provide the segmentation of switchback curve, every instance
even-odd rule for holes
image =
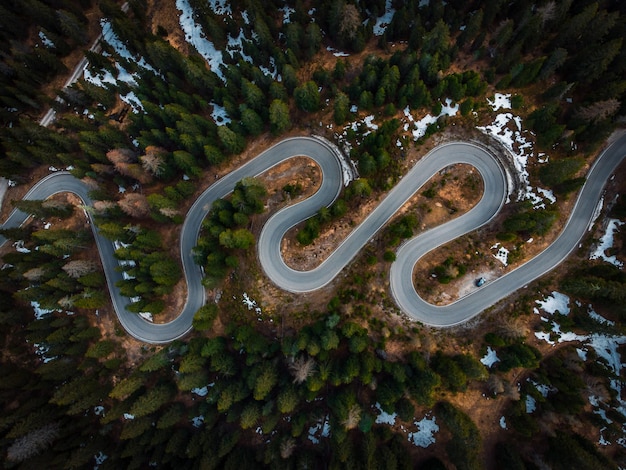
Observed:
[[[402,245],[392,266],[390,276],[392,293],[399,306],[414,319],[433,326],[451,326],[465,321],[546,272],[564,259],[576,246],[586,231],[606,181],[626,154],[626,135],[606,150],[593,167],[563,234],[550,247],[528,263],[449,306],[439,307],[428,304],[417,295],[411,280],[414,263],[427,252],[488,222],[500,209],[505,199],[507,187],[505,173],[495,157],[480,147],[466,143],[450,143],[437,147],[413,167],[378,206],[341,244],[320,266],[310,271],[296,271],[286,266],[280,252],[280,241],[289,228],[312,215],[323,205],[330,205],[341,191],[342,174],[338,156],[330,145],[321,140],[308,137],[297,137],[282,141],[219,180],[202,193],[189,210],[182,227],[180,245],[183,269],[188,288],[188,296],[182,311],[177,318],[166,324],[151,323],[125,309],[129,300],[121,295],[115,285],[122,275],[117,272],[112,243],[102,237],[92,223],[92,227],[104,269],[113,304],[121,324],[129,334],[141,341],[156,344],[168,343],[187,334],[191,329],[193,315],[205,302],[205,291],[201,283],[202,271],[193,261],[192,250],[196,243],[202,221],[210,209],[212,202],[229,194],[240,179],[249,176],[256,176],[285,160],[295,156],[308,156],[320,165],[323,177],[320,189],[308,199],[275,213],[263,227],[258,244],[259,260],[268,277],[281,288],[294,292],[313,291],[329,283],[406,201],[436,173],[447,166],[458,163],[467,163],[474,166],[484,179],[485,190],[482,198],[472,210],[454,220],[422,234]],[[85,205],[91,205],[86,186],[65,171],[50,175],[38,182],[25,196],[30,199],[43,199],[60,192],[72,192],[82,199]],[[29,215],[15,210],[1,227],[7,228],[22,225]],[[7,241],[0,237],[0,245]]]

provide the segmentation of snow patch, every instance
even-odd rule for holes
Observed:
[[[351,54],[340,51],[329,46],[326,49],[330,52],[336,57],[346,57],[351,56],[349,55]]]
[[[595,209],[590,222],[588,229],[590,232],[592,228],[600,214],[602,210],[604,201],[604,196],[602,196]]]
[[[47,48],[56,48],[56,47],[53,41],[48,38],[45,33],[41,30],[40,30],[38,34],[43,46]]]
[[[526,406],[526,413],[531,414],[529,413],[533,413],[536,409],[536,400],[531,395],[527,395],[525,404]]]
[[[373,28],[374,35],[379,36],[383,35],[387,27],[390,23],[395,13],[395,9],[392,8],[392,0],[386,0],[385,7],[385,11],[383,15],[377,18],[376,22]]]
[[[308,439],[314,444],[319,444],[321,437],[327,438],[330,434],[330,429],[329,418],[327,414],[323,420],[319,422],[315,425],[309,428],[308,433]],[[319,436],[317,435],[319,432]]]
[[[207,0],[210,6],[212,11],[216,14],[222,16],[231,16],[232,12],[230,4],[230,0]]]
[[[99,465],[103,464],[106,459],[107,461],[108,457],[108,456],[101,451],[99,453],[94,455],[94,461],[95,459],[96,466],[94,466],[94,470],[97,470],[99,467]]]
[[[551,314],[558,312],[563,315],[568,315],[570,311],[569,304],[569,297],[565,295],[555,291],[553,291],[551,295],[547,297],[543,300],[536,300],[535,303],[545,312]]]
[[[591,305],[589,305],[588,308],[588,316],[598,323],[610,326],[614,326],[615,324],[614,322],[605,318],[594,311]]]
[[[375,424],[383,424],[394,425],[397,417],[397,413],[390,414],[385,412],[382,408],[380,403],[376,402],[375,406],[379,412],[379,414],[376,419]]]
[[[141,312],[140,311],[139,316],[143,318],[147,321],[149,322],[153,322],[153,318],[152,313],[148,312]]]
[[[210,103],[214,106],[211,115],[217,125],[223,125],[227,124],[231,122],[231,120],[223,106],[220,106],[215,103]]]
[[[492,367],[494,363],[498,362],[500,360],[497,356],[497,354],[495,350],[494,350],[489,346],[488,346],[486,355],[480,359],[480,362],[487,367]]]
[[[511,93],[506,94],[496,93],[493,100],[487,98],[487,101],[494,111],[498,111],[500,109],[511,109]]]
[[[30,303],[33,308],[35,316],[35,317],[38,321],[50,313],[54,312],[55,310],[44,309],[40,307],[40,304],[36,301],[31,301]]]
[[[204,422],[204,416],[202,415],[198,415],[200,416],[193,417],[191,420],[192,425],[196,428],[199,428]]]
[[[141,67],[156,73],[155,69],[150,65],[146,61],[143,57],[139,57],[139,59],[131,54],[127,48],[114,32],[111,23],[106,19],[101,19],[100,23],[102,30],[102,40],[111,46],[119,56],[127,60],[132,63],[135,63]]]
[[[546,332],[535,332],[536,339],[543,340],[546,342],[551,345],[553,345],[556,343],[550,339],[550,333]]]
[[[208,63],[211,69],[221,80],[225,82],[225,77],[220,66],[224,64],[223,59],[222,52],[217,50],[212,42],[207,39],[200,25],[195,22],[193,9],[188,0],[176,0],[176,8],[182,12],[178,20],[185,35],[185,39],[196,48],[198,52]],[[212,3],[218,3],[216,0]],[[219,10],[213,10],[217,13]]]
[[[439,431],[439,427],[436,423],[436,419],[434,416],[430,418],[426,415],[422,420],[413,422],[419,430],[408,434],[408,441],[419,447],[426,448],[437,441],[433,435]]]
[[[614,241],[614,236],[615,232],[619,232],[619,227],[625,223],[617,219],[609,219],[608,222],[605,233],[601,238],[595,250],[590,254],[589,258],[590,260],[601,259],[617,267],[622,268],[623,266],[623,262],[617,259],[616,255],[608,256],[606,255],[606,251],[613,247]]]
[[[291,14],[295,13],[295,9],[290,7],[286,5],[282,8],[278,10],[283,12],[283,24],[287,24],[291,22]]]
[[[419,121],[415,121],[414,117],[412,116],[410,108],[407,106],[403,111],[407,121],[404,126],[404,130],[407,131],[411,130],[414,140],[416,141],[423,137],[426,133],[428,126],[437,122],[439,118],[445,115],[450,116],[455,116],[459,108],[459,104],[452,105],[452,101],[449,97],[442,106],[442,110],[437,116],[427,115]]]
[[[205,386],[201,388],[193,388],[191,391],[191,393],[195,394],[201,397],[203,397],[207,395],[208,393],[208,386]]]
[[[499,246],[499,243],[492,247],[492,249],[496,248],[498,249],[497,253],[493,255],[493,256],[505,266],[509,265],[508,264],[508,258],[509,250],[501,246]]]
[[[530,132],[522,128],[522,120],[519,116],[515,116],[511,113],[500,113],[495,118],[491,125],[477,127],[477,129],[499,141],[509,152],[513,159],[514,166],[519,176],[520,184],[520,188],[517,196],[517,200],[531,200],[535,209],[545,208],[545,204],[542,197],[535,193],[529,183],[529,174],[526,168],[528,163],[529,158],[534,156],[532,141],[527,140],[526,136]],[[510,102],[506,101],[510,95],[503,95],[497,94],[493,101],[487,100],[494,110],[510,108]],[[513,190],[512,181],[509,184],[509,201]],[[552,202],[553,194],[548,193],[544,196]],[[546,156],[542,161],[548,161]]]

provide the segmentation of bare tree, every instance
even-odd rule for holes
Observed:
[[[311,357],[307,358],[303,356],[292,360],[289,364],[289,369],[292,374],[294,378],[293,382],[297,384],[303,383],[305,381],[313,374],[316,366],[315,360]]]
[[[137,159],[132,151],[128,149],[112,149],[106,155],[108,160],[112,162],[115,168],[120,174],[136,179],[142,183],[146,183],[150,181],[151,177],[148,173],[144,172],[140,164],[137,163]]]
[[[150,182],[151,176],[143,170],[140,164],[136,163],[120,163],[115,165],[115,169],[121,174],[135,179],[143,184]]]
[[[7,455],[8,460],[16,462],[21,462],[39,453],[51,444],[59,435],[59,427],[58,423],[49,423],[49,424],[30,432],[18,439],[8,448]]]
[[[487,382],[488,389],[494,396],[505,392],[505,387],[503,381],[500,376],[495,374],[491,374]]]
[[[78,278],[96,270],[97,268],[97,264],[89,260],[72,260],[64,265],[62,268],[70,277],[74,278]]]
[[[613,98],[607,100],[595,102],[588,106],[580,108],[577,113],[577,116],[583,119],[588,120],[594,123],[607,119],[615,114],[620,109],[621,103],[618,99]]]
[[[293,453],[296,447],[296,443],[294,439],[290,437],[288,437],[283,440],[280,445],[280,452],[281,458],[286,459],[288,459]]]
[[[528,335],[529,331],[527,324],[520,317],[516,317],[504,316],[502,322],[502,323],[499,327],[500,334],[506,338],[515,339],[525,337]]]
[[[556,14],[556,4],[553,0],[540,7],[537,9],[537,13],[541,18],[542,25],[544,25],[548,22],[555,18]]]
[[[155,176],[159,176],[163,173],[165,166],[165,156],[166,150],[160,147],[152,146],[146,147],[146,151],[145,155],[141,156],[140,159],[143,169],[148,172]]]
[[[23,277],[32,282],[33,281],[37,281],[41,279],[45,273],[44,269],[40,267],[34,267],[36,268],[32,268],[27,271],[23,273]]]
[[[514,401],[519,401],[521,397],[519,390],[516,384],[507,382],[504,385],[504,392],[506,397]]]
[[[58,300],[58,302],[59,306],[65,309],[69,309],[73,307],[74,306],[74,302],[71,297],[67,296],[65,296]]]
[[[173,208],[164,207],[159,209],[159,212],[163,215],[167,217],[172,218],[178,215],[180,215],[180,211],[174,208]]]
[[[342,421],[342,425],[344,426],[346,430],[350,430],[356,428],[360,422],[361,414],[361,408],[358,404],[354,404],[349,410],[346,419]]]
[[[355,5],[348,4],[343,7],[342,13],[342,19],[340,23],[340,31],[342,35],[352,40],[355,36],[358,28],[361,23],[361,19],[358,11]]]
[[[106,156],[108,160],[116,166],[121,163],[132,163],[136,160],[134,154],[131,150],[122,148],[123,149],[117,148],[119,149],[114,149],[107,152]]]
[[[600,401],[608,402],[610,399],[610,395],[604,383],[599,379],[595,377],[591,376],[587,376],[585,380],[586,390],[589,395],[596,397]]]
[[[93,209],[96,213],[101,214],[105,213],[107,211],[116,207],[117,207],[117,204],[113,201],[95,201],[93,204]]]
[[[144,217],[149,215],[150,209],[149,204],[146,197],[142,194],[136,193],[125,193],[123,197],[118,202],[119,207],[127,214],[133,217]]]
[[[94,190],[98,189],[99,186],[97,181],[91,177],[87,176],[86,176],[81,179],[81,180],[88,188],[90,190]]]

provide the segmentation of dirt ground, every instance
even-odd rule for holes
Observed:
[[[373,317],[386,320],[381,336],[404,330],[407,340],[392,339],[385,344],[385,351],[393,358],[418,349],[426,354],[438,347],[450,352],[470,352],[477,356],[484,334],[503,322],[520,304],[525,292],[520,292],[465,325],[454,329],[436,330],[413,324],[397,311],[388,292],[388,263],[379,262],[374,266],[368,266],[364,257],[381,253],[384,248],[378,238],[329,285],[313,293],[297,295],[280,290],[264,276],[253,251],[243,257],[235,279],[228,279],[222,288],[208,293],[210,298],[240,295],[244,285],[274,322],[270,328],[277,333],[310,321],[309,313],[323,310],[339,288],[350,284],[356,275],[366,274]],[[547,236],[522,243],[517,247],[505,244],[508,249],[518,248],[517,259],[505,266],[494,258],[495,235],[507,213],[507,209],[486,227],[433,251],[420,260],[414,274],[418,291],[425,299],[438,304],[450,303],[474,289],[474,279],[483,276],[488,282],[506,273],[541,251],[557,237],[576,199],[572,196],[566,199],[559,198],[557,204],[561,217]],[[417,213],[422,231],[458,216],[473,207],[482,196],[483,186],[475,171],[465,165],[455,165],[434,178],[407,203],[398,213]],[[269,190],[268,211],[253,220],[253,232],[258,233],[264,220],[284,206],[305,198],[317,190],[321,176],[318,167],[306,158],[298,157],[269,171],[262,177]],[[300,247],[295,239],[297,228],[290,231],[282,242],[282,253],[287,263],[295,269],[307,270],[317,266],[369,212],[383,195],[379,194],[348,217],[329,225],[311,247]],[[466,393],[444,397],[469,414],[481,430],[485,461],[491,456],[493,447],[504,431],[499,427],[499,420],[510,399],[502,397],[493,399],[486,396],[484,385],[478,384]],[[98,310],[93,320],[101,329],[104,337],[115,338],[124,346],[130,366],[157,349],[139,342],[123,332],[110,304]],[[149,0],[147,15],[155,34],[159,25],[169,33],[165,39],[184,53],[190,49],[180,28],[174,0]],[[270,147],[279,140],[266,133],[249,144],[245,152],[206,174],[195,193],[180,210],[185,213],[198,195],[218,178]],[[433,268],[448,257],[460,260],[467,266],[467,274],[445,285],[431,277]],[[407,167],[444,140],[461,139],[467,135],[460,125],[430,139],[418,148],[411,146],[406,159]],[[165,313],[155,316],[155,322],[168,322],[178,314],[186,296],[186,284],[181,280],[168,298]],[[529,334],[540,320],[534,314],[521,317],[521,327],[526,329],[530,344],[536,347],[546,356],[565,346],[553,347]],[[320,64],[331,70],[338,58],[323,50],[312,64],[298,71],[307,79]],[[179,226],[161,232],[170,255],[177,259],[181,258],[178,247]],[[23,184],[8,190],[0,213],[3,221],[11,210],[10,199],[21,199],[30,185]],[[79,210],[72,218],[62,222],[52,221],[54,227],[86,228],[85,219]],[[91,18],[89,36],[94,39],[99,33],[98,12],[96,8],[87,15]],[[288,198],[282,189],[285,184],[302,184],[302,194],[292,199]],[[441,443],[425,450],[416,449],[420,460],[426,456],[446,453]],[[524,379],[523,372],[513,371],[506,377],[509,382],[516,383]],[[48,173],[48,168],[39,168],[32,176],[33,183]],[[80,58],[80,51],[66,58],[70,70]],[[314,128],[292,129],[290,136],[311,133]],[[59,78],[48,89],[50,96],[65,82]],[[358,64],[370,49],[359,55],[350,56],[349,62]],[[434,197],[428,198],[421,193],[430,186],[436,189]],[[100,262],[96,250],[88,249],[84,255]],[[608,193],[617,191],[617,181],[609,185]],[[223,331],[223,326],[218,318],[215,334]],[[600,227],[596,227],[594,237],[599,236]],[[345,315],[353,314],[347,305]],[[57,196],[69,200],[72,196]],[[587,259],[582,255],[578,262]]]

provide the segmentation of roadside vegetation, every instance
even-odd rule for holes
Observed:
[[[626,419],[617,409],[622,402],[611,385],[624,378],[590,349],[586,361],[572,344],[536,348],[533,342],[553,324],[530,315],[535,305],[527,292],[489,313],[475,332],[436,332],[400,319],[387,291],[380,264],[394,262],[394,248],[419,230],[421,221],[413,214],[402,215],[385,229],[378,244],[355,261],[321,307],[284,305],[266,313],[247,296],[257,288],[254,260],[254,223],[265,208],[267,191],[261,179],[243,179],[228,198],[214,202],[193,255],[205,271],[204,285],[216,294],[196,314],[191,335],[166,346],[135,345],[113,320],[106,283],[84,215],[61,195],[47,201],[15,201],[12,205],[35,216],[31,224],[1,232],[18,250],[3,247],[1,268],[0,445],[5,468],[144,468],[154,463],[164,468],[485,468],[614,468],[626,466],[626,451],[617,443]],[[231,49],[212,70],[177,26],[159,22],[154,2],[132,0],[126,13],[114,1],[11,0],[0,6],[0,39],[4,45],[0,81],[0,173],[20,189],[47,168],[68,170],[91,188],[93,218],[99,231],[118,246],[116,253],[125,278],[117,287],[132,300],[129,311],[160,315],[175,303],[181,272],[174,241],[194,196],[246,153],[253,142],[276,140],[288,132],[320,133],[346,147],[360,174],[330,208],[322,208],[298,229],[299,244],[311,244],[327,226],[396,185],[409,152],[431,145],[441,130],[475,126],[489,112],[484,102],[496,90],[513,93],[512,104],[535,134],[538,150],[550,152],[550,160],[529,176],[561,197],[571,195],[584,183],[583,170],[625,111],[624,11],[619,1],[430,1],[288,1],[269,1],[227,2],[229,11],[203,0],[187,1],[206,39],[223,51],[238,34],[246,38],[239,50]],[[555,316],[564,332],[623,334],[624,275],[619,268],[585,259],[589,266],[571,266],[554,284],[581,302],[570,315]],[[521,200],[511,205],[497,238],[515,243],[548,233],[560,219],[558,205],[541,211]],[[88,76],[60,91],[75,53],[90,48],[90,19],[99,17],[108,34],[100,52],[88,51]],[[440,115],[446,98],[459,105],[460,117],[441,116],[415,139],[405,124],[406,113]],[[406,438],[429,416],[440,426],[434,446],[425,452]],[[508,427],[494,438],[479,417],[486,396],[497,405]],[[467,271],[465,259],[448,258],[433,269],[440,283],[450,282]],[[613,326],[590,319],[586,309],[591,303],[610,314]],[[390,5],[396,10],[382,34],[375,34],[375,23]],[[57,119],[47,128],[37,122],[49,105],[57,111]],[[606,418],[587,407],[592,395],[606,405]],[[626,212],[621,194],[610,213],[621,219]],[[500,360],[489,367],[479,360],[490,348]],[[374,115],[378,129],[351,124]],[[424,187],[423,196],[433,200],[439,187]],[[617,444],[601,447],[598,435]],[[295,196],[298,183],[282,189]],[[330,52],[352,54],[340,59]]]

